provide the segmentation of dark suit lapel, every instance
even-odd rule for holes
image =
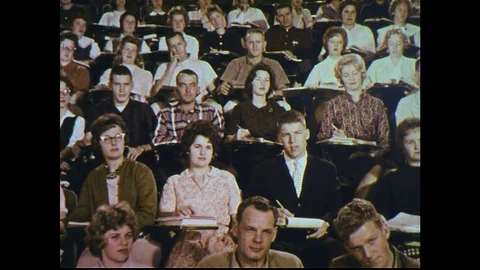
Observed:
[[[292,205],[297,205],[297,197],[296,193],[293,179],[287,167],[284,155],[279,155],[277,161],[279,164],[280,169],[279,176],[280,174],[282,180],[287,188],[287,189],[283,191],[286,193],[285,196],[288,196],[289,200],[292,200]],[[278,185],[281,186],[283,185]]]
[[[314,169],[312,163],[312,159],[310,155],[307,155],[307,157],[306,170],[305,168],[302,184],[302,189],[300,195],[300,203],[302,203],[304,198],[305,198],[306,194],[308,194],[308,188],[311,187],[311,183],[313,180],[315,176]]]

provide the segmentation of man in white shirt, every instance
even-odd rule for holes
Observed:
[[[416,118],[420,119],[421,114],[420,109],[420,58],[415,61],[415,77],[417,82],[418,90],[411,94],[401,99],[399,102],[395,113],[396,123],[397,127],[405,118]]]
[[[198,103],[201,103],[208,94],[215,89],[214,82],[218,76],[210,65],[205,61],[194,59],[188,53],[188,46],[181,32],[174,32],[168,34],[166,38],[168,46],[168,50],[171,56],[171,62],[161,64],[157,70],[154,77],[155,83],[150,96],[155,96],[162,86],[176,86],[176,77],[181,70],[190,69],[194,71],[198,76],[198,84],[200,88],[200,93],[196,99]],[[216,106],[214,101],[210,99],[209,104],[216,107],[221,110],[221,105]]]
[[[303,0],[291,0],[290,3],[293,9],[292,11],[293,17],[293,26],[300,29],[312,28],[313,24],[314,24],[314,20],[309,9],[303,8],[302,3],[303,5]],[[279,24],[275,16],[274,22],[274,26],[275,25]]]
[[[251,4],[250,0],[233,0],[233,6],[237,6],[237,8],[229,12],[227,18],[228,24],[227,28],[231,28],[233,23],[238,24],[244,25],[248,23],[252,23],[259,26],[262,30],[266,31],[270,27],[265,16],[261,10],[250,6]]]
[[[198,59],[199,43],[195,37],[188,35],[184,33],[185,28],[188,23],[188,19],[187,12],[182,6],[176,6],[172,7],[168,13],[168,19],[167,23],[172,27],[173,32],[178,32],[182,34],[183,38],[186,42],[187,46],[187,51],[192,59]],[[166,37],[161,37],[159,41],[159,45],[158,50],[163,51],[168,51],[167,41],[166,43]]]

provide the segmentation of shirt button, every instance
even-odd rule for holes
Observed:
[[[221,45],[223,45],[223,42],[218,43]]]

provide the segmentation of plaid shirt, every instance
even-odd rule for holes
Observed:
[[[209,120],[219,128],[218,134],[220,138],[224,138],[224,121],[223,114],[211,106],[200,104],[195,104],[195,108],[191,111],[186,113],[182,111],[180,105],[178,105],[160,110],[157,115],[158,120],[158,124],[155,132],[155,136],[152,144],[157,145],[163,142],[179,142],[183,134],[185,127],[191,122],[199,120]]]

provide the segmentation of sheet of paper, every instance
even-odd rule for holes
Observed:
[[[411,215],[402,212],[398,214],[393,218],[387,221],[387,223],[389,226],[391,230],[409,233],[420,233],[420,216],[416,215]]]
[[[288,216],[285,227],[288,228],[302,228],[309,229],[318,228],[322,226],[325,221],[321,220],[323,219],[309,218],[289,217]]]

